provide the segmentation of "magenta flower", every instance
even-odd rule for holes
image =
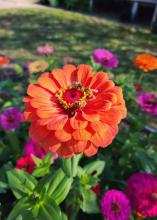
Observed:
[[[142,110],[143,111],[144,111],[152,115],[153,116],[157,116],[157,96],[153,93],[141,93],[137,95],[137,103],[141,106]]]
[[[153,217],[157,216],[157,176],[153,175],[154,174],[142,173],[134,173],[129,179],[127,183],[126,192],[127,195],[130,201],[131,206],[134,211],[136,212],[137,216],[145,218]]]
[[[40,148],[31,138],[26,144],[24,148],[24,154],[25,156],[29,156],[33,155],[41,159],[45,156],[46,156],[47,153],[43,150],[45,149]],[[58,158],[58,154],[56,153],[54,153],[52,157],[52,162]]]
[[[30,156],[24,156],[26,157],[21,157],[17,160],[16,165],[16,169],[17,169],[23,170],[29,173],[30,174],[32,173],[35,167],[35,164],[33,158]]]
[[[129,220],[130,218],[131,208],[128,200],[124,193],[118,190],[108,190],[104,195],[100,203],[101,210],[104,216],[107,220]]]
[[[54,47],[48,44],[46,44],[44,45],[38,46],[36,51],[38,55],[46,56],[51,55],[54,53]]]
[[[93,55],[92,55],[95,62],[101,64],[101,66],[107,68],[111,69],[117,67],[119,63],[119,61],[116,56],[109,51],[105,49],[96,49],[95,51],[94,49]]]
[[[22,113],[19,109],[15,108],[10,108],[6,109],[3,113],[0,114],[0,126],[6,131],[10,131],[14,129],[19,127],[21,122],[22,122],[23,118],[23,114]]]
[[[42,149],[38,147],[37,146],[37,145],[34,141],[30,139],[26,144],[24,148],[24,152],[25,156],[29,156],[33,155],[41,159],[46,155],[46,152]]]

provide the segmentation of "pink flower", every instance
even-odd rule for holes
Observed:
[[[157,96],[153,93],[141,93],[137,95],[137,102],[140,106],[142,109],[142,111],[144,111],[148,113],[153,116],[157,116]]]
[[[117,67],[119,63],[119,61],[116,56],[109,51],[105,49],[96,49],[95,51],[94,49],[93,55],[92,55],[95,62],[101,64],[101,66],[107,68],[111,69]]]
[[[131,210],[130,206],[129,201],[123,192],[122,192],[118,190],[109,190],[104,194],[102,199],[100,203],[101,210],[104,216],[107,220],[129,220],[130,218]]]
[[[46,155],[46,152],[42,149],[36,146],[38,145],[31,139],[27,142],[27,143],[24,148],[24,152],[25,156],[29,156],[33,155],[41,159]]]
[[[16,169],[24,170],[25,171],[31,174],[33,171],[35,167],[35,165],[34,161],[31,156],[24,156],[26,157],[21,157],[17,160],[16,165]]]
[[[36,51],[38,55],[46,56],[51,55],[54,53],[54,47],[48,44],[46,44],[44,45],[38,46]]]
[[[27,143],[24,148],[24,154],[25,156],[29,156],[33,155],[41,159],[46,156],[47,153],[46,153],[44,149],[43,149],[38,146],[37,145],[31,138]],[[52,160],[53,161],[57,159],[58,158],[58,154],[57,153],[53,153]]]
[[[15,108],[10,108],[6,109],[3,113],[0,114],[0,126],[6,131],[10,131],[14,129],[19,127],[23,119],[23,115],[21,111],[19,109]]]
[[[129,198],[132,209],[136,212],[137,216],[140,216],[144,218],[149,218],[157,216],[157,176],[153,175],[154,174],[142,173],[134,173],[129,179],[127,183],[126,190],[126,194],[128,197]]]

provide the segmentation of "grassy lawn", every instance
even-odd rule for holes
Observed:
[[[116,54],[121,60],[121,68],[118,69],[123,72],[127,72],[128,66],[128,62],[131,64],[136,53],[146,52],[154,54],[157,54],[157,36],[152,34],[148,29],[138,28],[104,20],[89,16],[85,16],[77,13],[72,13],[61,10],[53,9],[29,9],[23,10],[5,10],[0,12],[0,39],[1,45],[0,50],[7,55],[18,59],[22,63],[36,57],[35,48],[39,45],[45,43],[52,43],[56,49],[56,56],[59,58],[63,56],[70,55],[74,57],[77,63],[82,62],[86,62],[94,49],[97,48],[107,48]]]

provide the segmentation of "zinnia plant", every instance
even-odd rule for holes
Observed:
[[[70,65],[66,65],[61,69],[55,69],[50,73],[44,73],[38,78],[37,83],[28,87],[27,92],[28,96],[24,99],[25,105],[24,117],[26,121],[30,121],[31,125],[29,131],[30,136],[36,143],[40,143],[41,147],[48,152],[57,152],[59,156],[66,158],[71,158],[74,154],[78,154],[82,152],[89,157],[96,154],[99,147],[107,147],[115,137],[118,131],[118,125],[122,119],[126,116],[126,109],[121,88],[116,86],[112,80],[109,80],[107,73],[101,72],[93,73],[91,67],[87,65],[82,65],[76,66]]]

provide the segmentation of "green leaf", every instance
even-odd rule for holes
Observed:
[[[25,195],[26,194],[30,194],[34,190],[37,183],[36,179],[32,176],[28,174],[28,173],[21,170],[14,169],[14,170],[7,171],[6,175],[7,175],[9,187],[11,188],[17,199],[19,199]]]
[[[59,204],[66,198],[66,197],[69,192],[69,191],[71,187],[71,183],[72,185],[73,180],[72,178],[68,178],[65,174],[60,168],[58,171],[56,171],[54,175],[51,175],[44,178],[38,183],[37,190],[39,193],[43,192],[54,199],[58,205]]]
[[[85,173],[89,175],[95,174],[94,175],[95,177],[99,176],[103,171],[105,166],[105,161],[99,160],[92,162],[83,167]]]
[[[33,171],[32,175],[35,177],[40,177],[44,176],[49,173],[50,170],[49,167],[38,167]]]
[[[42,160],[34,156],[33,157],[33,158],[35,162],[36,166],[34,170],[32,175],[36,177],[41,177],[46,175],[50,172],[50,168],[52,159],[52,153],[50,153],[46,155]]]
[[[80,200],[80,206],[83,212],[85,212],[89,214],[95,213],[99,213],[99,209],[96,195],[95,194],[91,189],[87,189],[83,187],[80,187],[80,191],[82,198],[82,200]]]
[[[23,211],[24,213],[29,207],[30,209],[30,203],[29,205],[28,199],[29,198],[25,197],[21,199],[20,199],[16,205],[14,207],[8,217],[7,220],[10,220],[21,219],[17,216],[22,215]]]
[[[44,200],[40,207],[39,212],[37,219],[40,220],[63,220],[63,217],[60,209],[58,205],[57,207],[57,205],[53,199],[47,196]]]

